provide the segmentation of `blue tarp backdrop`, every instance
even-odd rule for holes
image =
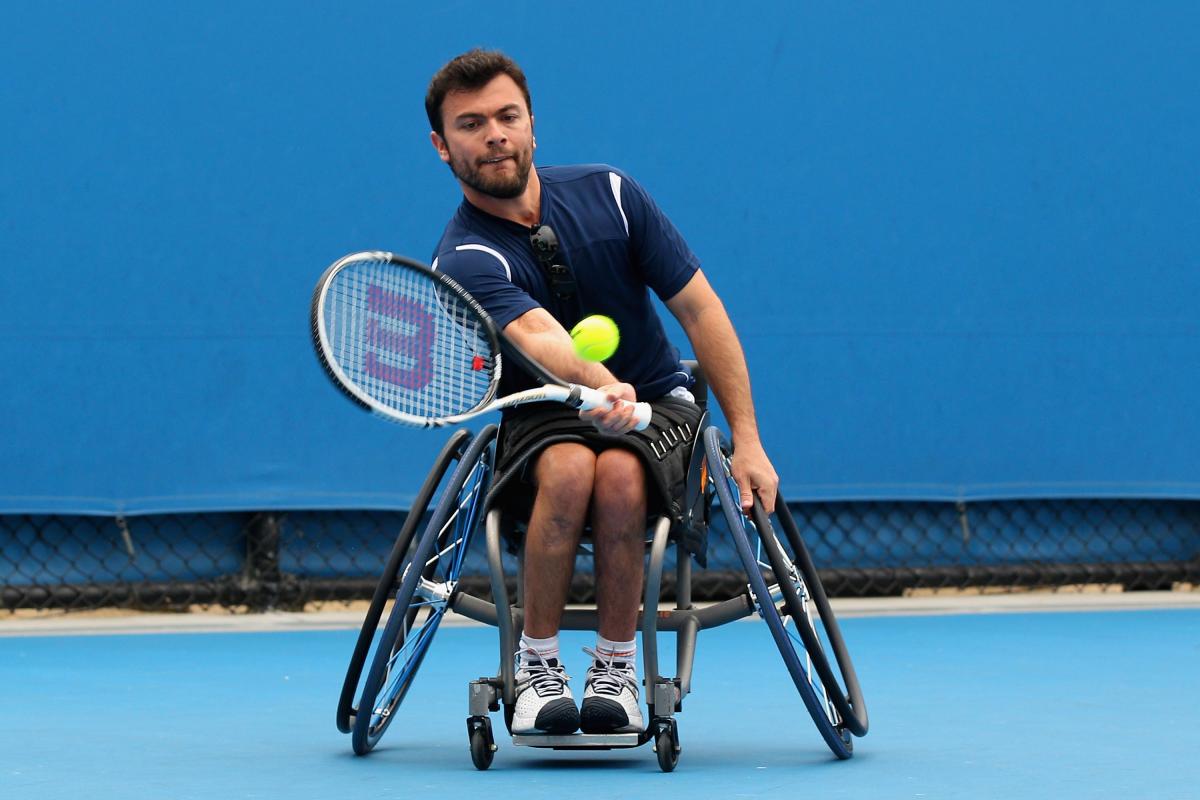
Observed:
[[[1147,496],[1200,498],[1200,321],[1200,167],[1200,8],[1191,3],[1083,2],[648,3],[164,3],[7,2],[0,30],[0,359],[8,378],[0,396],[0,512],[132,513],[217,509],[405,507],[446,434],[393,427],[355,409],[327,383],[310,350],[307,312],[311,287],[326,265],[347,251],[382,248],[426,258],[460,193],[429,145],[422,101],[428,77],[449,57],[476,44],[503,48],[525,65],[533,90],[541,164],[608,161],[638,177],[688,237],[737,324],[750,359],[761,425],[790,499]]]

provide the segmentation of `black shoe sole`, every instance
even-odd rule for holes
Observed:
[[[592,733],[596,734],[611,733],[629,725],[629,719],[627,713],[621,704],[612,700],[593,696],[584,700],[580,714],[580,726],[584,733]]]
[[[580,727],[580,713],[574,702],[567,698],[560,698],[549,703],[540,710],[535,720],[535,726],[538,730],[555,735],[564,735],[574,733]]]

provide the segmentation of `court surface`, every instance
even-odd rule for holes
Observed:
[[[832,758],[809,721],[762,621],[751,620],[700,633],[693,690],[678,718],[683,749],[676,773],[661,774],[650,747],[588,754],[513,748],[495,714],[499,748],[491,771],[477,772],[470,763],[465,725],[468,680],[496,672],[496,632],[488,627],[443,627],[397,720],[373,754],[359,759],[334,726],[334,706],[356,631],[334,630],[46,635],[47,629],[6,623],[0,631],[0,798],[45,798],[260,798],[565,797],[1152,798],[1200,798],[1200,607],[967,614],[891,614],[842,619],[870,708],[871,730],[849,762]],[[566,664],[581,695],[586,633],[564,634]]]

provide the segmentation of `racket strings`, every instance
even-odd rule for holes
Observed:
[[[334,361],[348,379],[371,399],[395,411],[419,418],[440,418],[468,412],[488,401],[492,395],[498,363],[481,320],[462,298],[430,276],[381,259],[361,260],[348,263],[331,278],[324,302],[324,332]]]

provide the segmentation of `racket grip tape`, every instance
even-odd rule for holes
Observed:
[[[605,394],[589,387],[577,386],[579,393],[578,408],[585,411],[597,408],[612,408],[613,404],[609,403]],[[635,429],[640,431],[645,429],[650,423],[652,411],[650,405],[644,402],[633,403],[634,409]],[[628,401],[617,401],[623,404]]]

